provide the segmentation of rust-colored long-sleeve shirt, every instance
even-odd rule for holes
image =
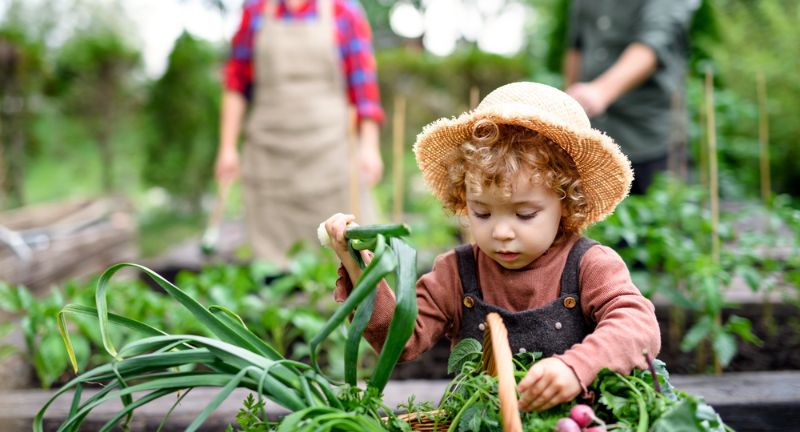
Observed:
[[[643,352],[644,348],[654,356],[660,351],[660,332],[652,303],[644,297],[633,283],[625,263],[612,248],[596,244],[586,252],[580,264],[580,302],[583,314],[596,324],[595,330],[579,343],[557,357],[573,369],[584,389],[593,381],[599,371],[605,367],[623,373],[629,373],[634,367],[647,368]],[[518,270],[507,270],[477,249],[477,273],[484,300],[513,312],[517,312],[544,306],[558,298],[560,277],[569,251],[578,237],[572,237],[551,247],[548,251],[525,268]],[[403,351],[401,361],[411,360],[432,347],[443,334],[455,344],[458,340],[461,320],[463,291],[459,277],[455,253],[451,250],[437,257],[431,271],[417,281],[417,298],[419,312],[414,331]],[[380,350],[384,342],[395,306],[394,294],[383,281],[380,286],[373,315],[364,335],[376,350]],[[341,267],[334,298],[340,301],[344,300],[352,286],[346,271]]]

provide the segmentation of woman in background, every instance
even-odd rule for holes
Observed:
[[[240,26],[232,41],[232,49],[225,67],[221,120],[221,133],[215,171],[218,184],[224,188],[241,176],[247,235],[256,257],[285,267],[287,251],[298,241],[315,242],[318,223],[341,208],[351,208],[349,169],[350,160],[348,152],[349,106],[354,106],[358,136],[356,161],[361,185],[368,189],[382,178],[383,166],[379,148],[379,127],[384,115],[380,102],[370,27],[359,4],[352,0],[250,0],[245,3]],[[359,199],[360,219],[374,218],[369,199]],[[238,139],[243,130],[245,139],[241,158],[238,149]]]

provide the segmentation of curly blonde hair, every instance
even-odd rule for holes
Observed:
[[[444,207],[455,214],[466,214],[466,192],[468,187],[477,192],[492,186],[498,187],[505,196],[511,197],[511,186],[515,176],[522,170],[531,174],[530,181],[550,188],[562,201],[563,210],[557,240],[572,234],[579,233],[587,218],[587,201],[582,191],[581,179],[574,162],[567,152],[547,138],[525,127],[495,123],[483,118],[472,126],[472,139],[464,143],[454,152],[448,164],[449,189],[443,201]]]

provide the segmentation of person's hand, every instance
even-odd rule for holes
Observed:
[[[571,368],[559,359],[550,357],[535,362],[526,375],[519,383],[518,389],[520,393],[519,408],[525,412],[546,410],[556,405],[570,401],[579,395],[582,390],[579,380]]]
[[[358,171],[361,175],[361,177],[367,186],[371,187],[377,184],[382,179],[384,167],[380,152],[377,145],[370,145],[366,146],[362,145],[358,153]]]
[[[238,151],[234,149],[232,150],[222,150],[218,153],[215,165],[215,177],[219,184],[229,184],[238,178],[240,169]]]
[[[604,113],[610,104],[601,88],[593,83],[580,82],[571,85],[566,89],[566,93],[574,98],[584,109],[588,117],[591,118]]]
[[[355,216],[351,214],[336,213],[330,217],[323,223],[330,240],[330,246],[341,260],[344,262],[346,258],[351,258],[349,253],[347,240],[345,237],[345,232],[348,226],[355,222]]]

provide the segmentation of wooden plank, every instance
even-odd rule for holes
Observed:
[[[716,409],[726,423],[736,431],[796,430],[800,413],[800,371],[729,373],[720,376],[672,376],[671,381],[677,389],[701,396]],[[30,427],[31,421],[38,410],[53,393],[42,390],[0,392],[0,431],[24,430]],[[411,380],[407,381],[391,381],[386,387],[384,400],[389,408],[407,402],[409,395],[416,395],[416,402],[427,401],[437,404],[449,380]],[[167,430],[183,430],[217,393],[218,389],[208,388],[198,388],[189,393],[176,409]],[[202,430],[219,431],[232,422],[244,399],[250,391],[238,388],[213,414]],[[174,399],[167,397],[160,402],[144,406],[136,412],[134,430],[155,430]],[[45,418],[51,429],[69,411],[70,395],[64,395],[55,402]],[[86,430],[93,430],[120,407],[118,400],[97,408],[89,418]],[[273,419],[285,415],[288,411],[270,402],[266,405],[268,416]],[[87,390],[83,397],[88,397],[94,390]]]
[[[17,234],[30,236],[41,234],[36,242],[30,244],[30,257],[18,256],[6,247],[0,247],[0,279],[9,283],[24,285],[35,292],[42,292],[55,283],[60,283],[67,279],[84,277],[101,271],[110,265],[120,261],[135,259],[138,254],[136,243],[136,225],[127,201],[112,198],[89,201],[60,203],[40,206],[36,209],[52,209],[57,218],[39,216],[40,211],[20,211],[11,215],[5,214],[2,220],[15,229],[22,229]],[[23,226],[18,218],[26,214],[33,223]],[[47,225],[32,225],[47,221]]]

